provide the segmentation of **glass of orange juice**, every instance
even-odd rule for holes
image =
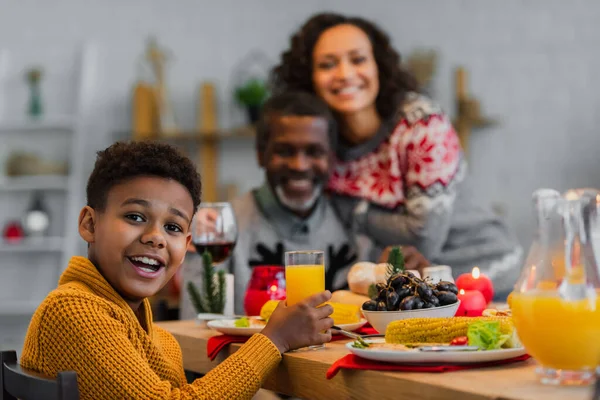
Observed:
[[[534,193],[534,199],[537,216],[538,229],[520,278],[510,299],[512,313],[517,333],[526,350],[540,364],[536,371],[540,381],[545,384],[564,385],[588,385],[595,381],[600,363],[600,274],[597,261],[600,254],[594,254],[594,231],[600,221],[596,208],[595,196],[583,193],[561,196],[557,192],[545,190]]]
[[[291,251],[285,253],[286,298],[287,304],[289,306],[293,305],[309,297],[325,290],[325,276],[324,255],[323,251]],[[309,349],[320,349],[326,347],[322,343],[321,345],[309,346]]]

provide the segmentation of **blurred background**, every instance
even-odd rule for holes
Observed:
[[[251,124],[253,100],[262,95],[264,79],[289,43],[290,36],[313,13],[330,10],[369,18],[387,31],[409,67],[422,78],[428,93],[458,121],[458,100],[467,98],[481,119],[467,131],[470,169],[475,185],[488,206],[505,217],[525,248],[529,246],[533,232],[530,198],[536,188],[600,187],[598,164],[600,110],[600,54],[596,51],[600,38],[600,2],[593,0],[443,0],[388,0],[252,1],[157,0],[99,1],[66,0],[0,0],[0,225],[4,239],[0,244],[0,347],[21,349],[23,336],[35,307],[55,285],[71,254],[86,254],[76,229],[78,212],[85,201],[85,182],[93,166],[96,152],[119,139],[144,138],[171,141],[189,153],[202,170],[207,200],[226,199],[246,191],[262,182],[262,173],[256,164]],[[148,87],[159,85],[162,96],[160,123],[156,123],[155,99],[148,97]]]

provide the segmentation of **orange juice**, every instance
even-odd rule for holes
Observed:
[[[539,290],[526,293],[513,293],[511,300],[511,308],[517,333],[526,349],[542,366],[549,368],[576,371],[587,369],[593,369],[600,364],[600,311],[600,296],[594,300],[566,301],[559,297],[556,291]]]
[[[286,267],[286,286],[287,306],[298,303],[306,298],[325,290],[325,270],[324,265],[295,265]]]

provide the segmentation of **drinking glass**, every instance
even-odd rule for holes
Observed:
[[[325,290],[325,277],[324,254],[322,251],[291,251],[285,253],[285,264],[286,286],[287,305],[291,306],[309,297]],[[321,345],[309,346],[308,349],[321,349],[326,346],[322,343]]]
[[[237,223],[230,203],[224,202],[218,203],[202,203],[199,208],[192,222],[192,241],[199,255],[201,255],[206,251],[212,255],[213,264],[218,264],[227,260],[231,255],[237,240]]]

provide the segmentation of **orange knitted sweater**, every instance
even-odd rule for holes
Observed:
[[[23,366],[53,377],[61,370],[76,370],[81,399],[145,399],[251,399],[267,376],[281,360],[281,355],[275,345],[264,335],[256,334],[242,347],[204,377],[187,385],[183,369],[181,349],[171,334],[153,324],[149,301],[145,299],[142,305],[143,318],[141,325],[131,308],[103,277],[89,260],[83,257],[73,257],[60,279],[58,288],[51,292],[35,312],[29,327],[20,361]]]

